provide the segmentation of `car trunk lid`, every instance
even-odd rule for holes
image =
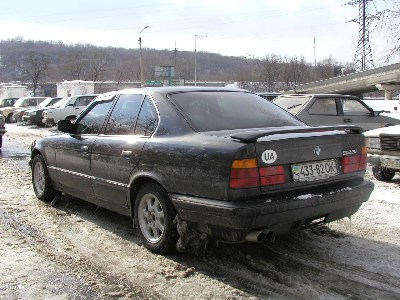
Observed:
[[[270,192],[293,189],[325,184],[334,181],[341,181],[364,176],[366,163],[366,153],[364,145],[364,138],[361,133],[362,129],[355,126],[327,126],[319,127],[297,126],[291,127],[249,130],[233,133],[229,136],[233,139],[247,144],[255,149],[255,157],[251,163],[247,163],[253,158],[239,159],[232,164],[230,187],[234,189],[249,188],[259,187],[262,192]]]

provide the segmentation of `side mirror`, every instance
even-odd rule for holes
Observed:
[[[71,133],[72,128],[72,124],[70,120],[59,120],[57,123],[57,129],[62,132],[67,133]]]

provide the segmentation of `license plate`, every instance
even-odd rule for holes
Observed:
[[[292,165],[291,170],[292,168],[293,181],[311,181],[324,179],[338,175],[337,160],[325,160],[323,161],[311,162],[307,163],[299,164]]]

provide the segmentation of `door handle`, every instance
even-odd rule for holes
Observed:
[[[344,118],[344,122],[347,123],[352,122],[352,119],[348,118]]]
[[[81,146],[81,150],[84,152],[87,152],[88,150],[88,146]]]
[[[123,150],[122,153],[123,156],[129,158],[132,156],[132,151],[127,150]]]

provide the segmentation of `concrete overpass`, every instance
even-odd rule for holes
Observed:
[[[390,65],[369,70],[332,78],[310,83],[299,85],[295,87],[295,93],[302,93],[310,94],[319,93],[334,93],[354,95],[360,95],[364,93],[377,91],[381,90],[385,91],[385,99],[392,99],[393,90],[400,90],[400,63]]]

